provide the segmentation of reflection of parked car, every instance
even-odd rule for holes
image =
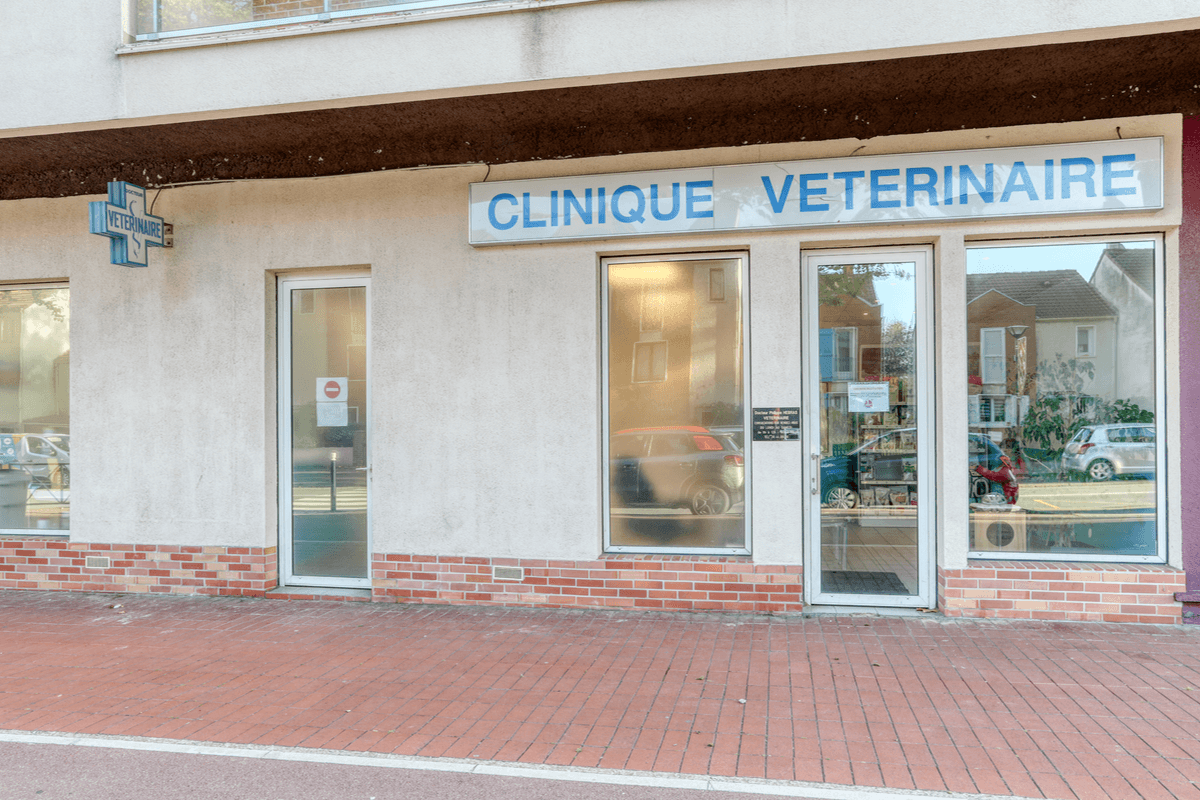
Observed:
[[[34,485],[69,487],[70,475],[69,436],[64,434],[47,434],[43,435],[27,434],[22,436],[17,444],[16,462],[32,479]]]
[[[1067,443],[1062,460],[1062,469],[1069,475],[1084,475],[1092,481],[1104,481],[1125,475],[1153,477],[1156,465],[1156,431],[1154,425],[1126,424],[1086,425]]]
[[[715,436],[706,428],[695,426],[680,427],[632,429],[617,432],[611,437],[609,454],[611,498],[613,505],[672,507],[687,507],[695,514],[722,514],[742,498],[744,483],[744,456],[729,436]]]
[[[871,439],[846,455],[824,457],[821,462],[821,503],[835,508],[846,509],[855,508],[860,502],[861,490],[858,482],[860,474],[869,471],[874,479],[883,483],[914,483],[916,457],[915,428],[900,428]],[[984,466],[990,469],[998,469],[1003,451],[983,434],[969,433],[968,438],[968,467]],[[975,475],[971,485],[971,495],[975,499],[990,490],[990,483]]]

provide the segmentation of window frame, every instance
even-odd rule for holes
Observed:
[[[561,6],[594,3],[602,0],[416,0],[412,2],[394,2],[374,7],[334,11],[327,2],[325,9],[297,16],[164,31],[156,20],[153,31],[137,32],[138,0],[125,0],[128,44],[118,48],[118,55],[152,49],[226,44],[232,41],[326,33],[333,31],[385,26],[438,19],[496,14]]]
[[[64,528],[0,528],[0,536],[63,540],[70,538],[70,499],[68,494],[66,502],[68,526]],[[26,290],[32,291],[47,290],[66,290],[69,310],[71,288],[68,281],[34,282],[7,284],[0,288],[3,292]],[[61,358],[61,354],[50,362],[53,380],[58,381],[59,368],[55,363]],[[32,435],[41,438],[48,438],[48,434],[34,434],[22,433],[21,436]],[[70,333],[68,328],[67,348],[68,364],[70,351]],[[20,326],[18,322],[17,329],[18,333],[16,338],[18,343],[20,339]],[[68,410],[67,418],[69,435],[70,414]],[[68,382],[67,390],[69,398],[71,388]],[[70,468],[70,462],[66,465]],[[64,490],[65,486],[58,491]]]
[[[1095,358],[1097,354],[1097,330],[1096,325],[1092,324],[1086,325],[1076,325],[1075,329],[1076,349],[1075,358]],[[1088,331],[1088,348],[1087,352],[1080,351],[1079,344],[1079,335],[1081,331]]]
[[[600,306],[599,324],[600,370],[600,469],[599,480],[601,524],[601,552],[605,554],[627,553],[665,555],[718,555],[751,556],[753,551],[751,437],[753,413],[751,406],[750,383],[750,255],[748,250],[691,251],[622,256],[602,256],[598,259]],[[743,523],[744,539],[742,547],[667,547],[615,545],[611,541],[610,462],[611,422],[609,405],[610,393],[610,296],[609,267],[665,262],[737,260],[741,285],[740,309],[741,329],[741,367],[744,443],[742,448],[743,466]]]
[[[984,386],[993,385],[1002,385],[1006,387],[1008,382],[1007,377],[1007,333],[1004,327],[989,327],[979,329],[979,345],[980,377]],[[1000,346],[998,354],[987,352],[984,345],[987,333],[998,333]],[[999,368],[1002,373],[1000,381],[988,380],[989,377],[996,377],[991,374],[993,367],[989,366],[989,359],[995,359],[999,358]]]
[[[1166,236],[1160,232],[1127,234],[1115,233],[1031,239],[1010,238],[998,239],[975,239],[965,242],[966,250],[1009,248],[1026,248],[1063,245],[1144,242],[1152,243],[1154,251],[1154,293],[1152,297],[1153,310],[1155,415],[1155,494],[1156,552],[1152,555],[1118,554],[1079,554],[1073,553],[981,551],[968,549],[967,558],[974,560],[1103,563],[1131,563],[1166,564],[1169,560],[1168,514],[1167,495],[1170,471],[1166,442],[1169,437],[1160,434],[1159,428],[1171,424],[1167,414],[1167,346],[1166,323],[1168,296],[1166,280]],[[969,266],[964,258],[964,273],[969,274]]]

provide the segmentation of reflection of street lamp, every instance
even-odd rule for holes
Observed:
[[[1013,358],[1017,365],[1016,384],[1016,393],[1023,396],[1025,392],[1027,346],[1024,337],[1029,327],[1025,325],[1009,325],[1006,330],[1017,342]],[[1017,418],[1014,422],[1018,425],[1022,423],[1020,406],[1018,406],[1016,413]]]

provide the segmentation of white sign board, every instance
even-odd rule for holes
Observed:
[[[316,399],[318,403],[337,402],[346,402],[348,398],[348,379],[343,377],[317,377],[316,382]]]
[[[1163,143],[1161,137],[1008,148],[855,157],[472,184],[470,188],[470,244],[477,245],[702,232],[1072,214],[1163,208]]]
[[[890,411],[889,390],[890,386],[888,382],[852,382],[847,384],[848,400],[848,412],[853,413],[873,413]]]
[[[317,427],[342,427],[348,425],[348,404],[344,402],[317,402]]]

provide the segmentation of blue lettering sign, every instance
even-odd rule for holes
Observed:
[[[1063,199],[1069,199],[1071,195],[1071,183],[1083,183],[1087,197],[1096,197],[1096,192],[1094,179],[1095,163],[1092,159],[1084,157],[1066,158],[1061,160],[1061,175],[1062,195]],[[1071,170],[1072,167],[1083,167],[1082,173],[1073,174]]]
[[[713,184],[712,179],[704,181],[690,181],[686,183],[686,217],[690,219],[699,218],[713,218],[713,210],[701,211],[694,207],[699,203],[712,203],[712,194],[697,194],[698,190],[707,189],[711,191]]]
[[[518,201],[514,195],[507,193],[501,193],[492,198],[488,207],[488,218],[491,225],[498,230],[508,230],[515,226],[517,221],[516,213],[506,222],[501,222],[496,215],[497,205],[502,201],[510,202],[514,206],[518,205]]]
[[[994,203],[994,164],[988,162],[985,166],[985,180],[982,184],[968,165],[960,165],[958,179],[961,190],[959,196],[959,204],[968,205],[968,193],[973,186],[983,203]]]
[[[828,173],[812,173],[798,175],[799,186],[800,208],[801,212],[816,211],[824,211],[829,209],[829,205],[825,203],[819,203],[815,204],[809,203],[809,196],[823,196],[827,190],[825,186],[817,186],[813,187],[809,185],[810,181],[815,180],[821,181],[828,180]]]
[[[1033,180],[1023,161],[1015,161],[1000,199],[1001,204],[1007,202],[1014,191],[1025,192],[1029,200],[1035,201],[1039,199],[1034,187]]]
[[[926,192],[930,206],[938,206],[937,184],[938,176],[934,169],[926,167],[906,168],[906,206],[911,207],[915,205],[914,194],[919,191]],[[921,177],[926,180],[920,181],[915,180]]]
[[[662,221],[667,221],[673,219],[678,215],[681,206],[680,183],[672,183],[672,203],[670,212],[664,215],[659,208],[659,203],[658,184],[651,184],[651,212],[655,219]]]
[[[592,225],[593,217],[593,191],[590,187],[584,191],[584,206],[580,204],[574,192],[569,189],[563,191],[563,204],[564,224],[569,226],[571,222],[572,207],[577,212],[584,224]]]
[[[898,191],[899,183],[881,183],[881,178],[899,176],[900,169],[887,169],[885,170],[872,170],[870,177],[870,187],[871,193],[870,208],[896,208],[901,206],[901,201],[897,200],[883,200],[879,197],[882,193]]]
[[[531,194],[527,192],[523,194],[523,222],[522,227],[527,228],[546,227],[547,224],[545,220],[533,220],[531,217]]]
[[[854,210],[854,181],[865,177],[865,171],[849,171],[845,172],[835,172],[833,176],[835,180],[843,180],[845,189],[845,208],[848,210]]]
[[[612,207],[613,215],[618,221],[626,223],[637,222],[645,222],[646,197],[638,186],[632,185],[623,185],[612,193]],[[623,214],[619,205],[620,198],[628,193],[636,196],[636,204],[628,214]]]
[[[1112,185],[1113,180],[1133,179],[1134,175],[1134,169],[1114,170],[1115,163],[1132,162],[1136,161],[1136,156],[1132,154],[1121,154],[1102,157],[1102,191],[1104,196],[1129,195],[1135,195],[1137,191],[1135,187],[1116,187]]]
[[[787,174],[783,182],[780,192],[776,194],[769,176],[761,176],[761,180],[767,193],[768,200],[774,212],[778,214],[784,210],[786,203],[794,177],[792,174]]]

